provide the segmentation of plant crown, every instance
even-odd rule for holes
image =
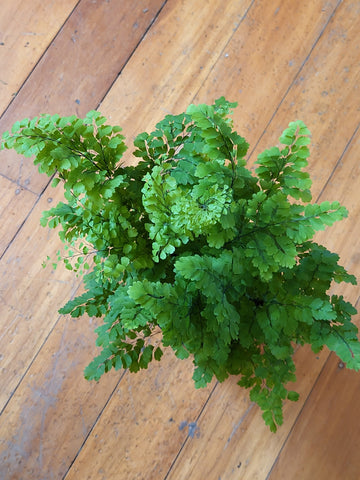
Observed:
[[[103,324],[97,328],[97,344],[102,350],[85,370],[85,378],[98,380],[105,371],[125,368],[133,372],[146,368],[152,359],[161,360],[163,349],[152,345],[150,337],[160,327],[163,347],[170,346],[178,358],[193,357],[195,387],[205,387],[214,377],[221,382],[231,375],[240,375],[239,385],[250,389],[250,398],[261,407],[266,424],[274,431],[283,421],[284,399],[298,400],[298,393],[287,389],[288,381],[295,381],[294,346],[309,343],[315,353],[327,345],[352,369],[360,369],[360,348],[356,327],[350,320],[356,309],[341,296],[327,294],[332,281],[356,283],[356,279],[338,264],[339,256],[311,240],[314,234],[346,216],[347,210],[337,202],[311,203],[309,174],[304,171],[309,153],[309,131],[302,121],[292,122],[279,138],[283,148],[273,147],[259,154],[254,174],[246,165],[247,142],[234,130],[229,115],[235,105],[222,97],[212,105],[190,105],[185,113],[166,116],[151,134],[141,133],[135,141],[137,164],[124,166],[120,161],[126,149],[120,127],[105,125],[106,119],[95,111],[89,112],[84,119],[45,115],[15,123],[3,136],[2,145],[28,157],[34,156],[40,171],[53,178],[53,186],[63,182],[66,200],[42,214],[41,224],[50,228],[61,227],[60,238],[68,246],[65,267],[82,273],[86,292],[63,306],[60,313],[78,317],[84,314],[103,318]]]

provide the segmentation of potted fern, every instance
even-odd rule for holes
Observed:
[[[360,369],[360,346],[351,317],[357,310],[342,297],[328,294],[332,281],[356,283],[356,279],[340,265],[338,255],[311,240],[314,234],[346,216],[347,210],[337,202],[311,203],[311,181],[306,171],[310,132],[302,121],[291,122],[280,138],[281,148],[273,147],[259,155],[254,173],[246,165],[247,142],[233,128],[230,114],[235,105],[222,97],[212,105],[190,105],[185,113],[166,116],[151,134],[141,133],[134,142],[136,166],[122,165],[121,160],[126,148],[120,128],[107,125],[100,113],[91,110],[84,119],[46,115],[16,123],[2,138],[2,148],[15,149],[19,154],[35,158],[39,171],[53,178],[53,186],[63,182],[65,200],[42,214],[41,225],[60,229],[60,239],[70,248],[64,261],[66,268],[82,273],[86,292],[67,303],[59,312],[77,317],[86,314],[103,318],[103,324],[97,328],[99,353],[85,370],[85,378],[96,381],[108,370],[126,368],[133,372],[147,367],[150,361],[162,359],[162,347],[170,346],[181,360],[191,355],[195,367],[193,376],[196,387],[204,387],[215,376],[221,383],[230,375],[240,375],[239,385],[250,389],[250,398],[261,407],[266,424],[274,431],[283,421],[282,407],[285,399],[297,400],[298,394],[284,386],[295,380],[294,345],[308,343],[316,353],[326,346],[336,352],[349,369]],[[149,337],[158,328],[162,334],[162,346],[155,348]]]

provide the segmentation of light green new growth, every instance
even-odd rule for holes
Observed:
[[[250,389],[250,398],[261,407],[266,424],[274,431],[283,421],[282,407],[285,399],[297,400],[298,394],[285,388],[286,383],[295,380],[294,345],[309,343],[317,353],[325,346],[332,350],[352,369],[360,369],[360,346],[351,316],[357,312],[343,297],[328,294],[332,281],[356,283],[355,277],[338,264],[339,256],[312,241],[314,234],[346,216],[348,211],[337,202],[311,205],[311,181],[306,171],[310,133],[302,121],[291,122],[280,138],[281,148],[273,147],[259,155],[255,175],[246,167],[247,142],[233,130],[229,115],[236,104],[228,102],[222,97],[212,105],[190,105],[185,114],[166,116],[151,134],[143,133],[136,138],[134,155],[140,160],[136,166],[123,166],[120,161],[126,148],[119,127],[106,126],[104,117],[92,110],[84,119],[46,115],[17,123],[3,136],[2,145],[29,157],[34,155],[40,171],[54,177],[53,184],[63,182],[66,200],[43,214],[42,225],[61,229],[59,238],[69,246],[65,266],[83,273],[86,292],[65,305],[59,312],[77,317],[85,314],[103,318],[103,323],[97,330],[100,353],[85,370],[85,378],[98,380],[103,373],[112,369],[128,368],[132,373],[146,367],[152,359],[160,360],[163,352],[151,344],[149,337],[156,328],[161,327],[163,346],[170,346],[181,359],[191,356],[195,365],[194,378],[196,387],[204,387],[214,376],[222,382],[230,375],[240,375],[239,385]]]

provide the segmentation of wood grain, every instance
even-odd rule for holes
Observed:
[[[146,2],[146,9],[142,0],[122,2],[118,0],[110,2],[104,1],[81,0],[71,16],[44,54],[41,60],[6,112],[0,120],[0,132],[8,130],[15,121],[24,118],[37,116],[41,113],[84,116],[90,109],[95,109],[119,74],[163,5],[163,0],[151,0]],[[38,174],[37,169],[28,159],[25,160],[10,150],[0,153],[0,173],[38,194],[42,193],[47,181],[46,177]]]
[[[200,417],[198,423],[201,434],[198,439],[187,439],[166,480],[185,480],[189,479],[200,480],[204,478],[227,480],[242,480],[265,479],[274,462],[274,456],[281,448],[287,437],[289,430],[296,419],[313,384],[313,377],[305,374],[310,371],[316,377],[320,372],[328,354],[324,352],[316,358],[308,346],[297,351],[294,358],[297,366],[300,370],[297,374],[297,382],[288,386],[301,394],[300,399],[298,403],[287,402],[284,409],[285,423],[274,436],[265,425],[259,408],[248,401],[248,392],[237,385],[235,379],[231,379],[218,386],[215,392],[209,400]]]
[[[0,113],[4,110],[17,94],[19,89],[44,52],[76,5],[79,0],[63,0],[59,2],[46,2],[39,0],[1,0],[0,29]]]
[[[129,146],[138,133],[154,128],[155,124],[168,113],[181,113],[191,103],[200,87],[211,73],[214,64],[219,57],[224,56],[228,43],[244,20],[253,1],[247,0],[239,0],[228,2],[212,0],[205,9],[201,2],[167,2],[157,21],[142,42],[102,103],[100,109],[107,117],[110,123],[122,125]],[[127,158],[130,163],[135,161],[130,148]]]
[[[216,478],[216,475],[224,475],[231,479],[231,473],[236,476],[240,472],[233,466],[238,465],[236,456],[232,458],[234,451],[230,448],[229,453],[231,460],[224,454],[219,446],[219,441],[213,442],[216,429],[216,438],[222,438],[223,442],[224,440],[230,438],[233,426],[230,422],[231,417],[226,423],[223,419],[224,415],[224,406],[217,401],[213,395],[207,404],[203,414],[198,421],[202,423],[203,415],[207,414],[207,418],[211,419],[213,426],[208,430],[202,429],[207,432],[196,442],[187,442],[176,462],[174,473],[171,471],[169,478],[203,478],[203,475],[210,474]],[[244,456],[244,467],[241,472],[243,478],[262,478],[261,475],[266,475],[282,445],[294,420],[298,414],[308,394],[312,387],[312,383],[319,373],[327,357],[327,352],[324,352],[316,363],[317,369],[309,361],[314,362],[314,357],[309,357],[308,352],[303,353],[302,361],[299,362],[300,368],[299,378],[303,380],[299,384],[299,389],[303,393],[302,402],[291,405],[292,413],[289,417],[288,423],[284,426],[282,436],[278,434],[277,441],[273,440],[272,436],[263,425],[262,419],[259,413],[251,410],[251,415],[249,415],[249,426],[246,430],[248,434],[243,436],[241,445],[249,445],[251,449],[259,452],[259,455],[253,454],[248,458]],[[322,17],[320,22],[315,26],[308,26],[307,29],[313,32],[314,37],[308,40],[308,50],[302,49],[303,56],[301,63],[301,56],[297,60],[300,66],[306,59],[312,48],[313,44],[319,40],[320,35],[330,18],[333,11],[330,10],[327,17]],[[229,397],[227,405],[232,404],[231,398],[236,395],[241,405],[246,401],[247,393],[239,391],[238,386],[235,390],[229,390]],[[89,475],[90,466],[84,467],[86,460],[79,460],[79,464],[83,467],[77,470],[77,461],[74,467],[78,475]],[[117,91],[118,85],[124,86],[127,71],[125,70],[123,79],[120,78],[111,91],[104,103],[109,102],[113,93]],[[274,78],[274,83],[269,82],[268,86],[262,85],[262,92],[264,96],[267,87],[267,97],[271,98],[274,85],[276,81]],[[277,97],[274,97],[274,103],[269,105],[269,114],[271,119],[271,112],[278,107],[278,103],[281,103],[282,99],[281,94]],[[295,38],[298,38],[299,44],[303,42],[303,38],[299,36],[299,32],[295,31],[293,39],[289,37],[289,44],[293,46],[296,52]],[[273,30],[278,33],[279,42],[294,29],[293,24],[291,28],[285,33],[276,28]],[[150,441],[151,431],[143,435],[149,435],[142,439],[146,445]],[[212,77],[216,71],[212,72],[204,85],[212,84]],[[304,21],[309,22],[308,10],[304,9]],[[262,18],[264,14],[264,9],[258,8],[258,18]],[[229,58],[224,56],[216,65],[224,64]],[[272,449],[268,449],[266,456],[264,453],[264,447],[270,443]],[[145,479],[149,472],[139,468],[138,472],[141,471]],[[309,380],[304,373],[312,370],[312,375]],[[288,85],[284,83],[283,96],[287,93]],[[254,24],[256,17],[256,13],[250,9],[249,16],[252,12]],[[105,471],[111,479],[111,466]],[[219,455],[217,457],[211,449],[212,444]],[[130,116],[126,125],[132,127],[131,118]],[[110,459],[106,456],[102,464],[107,464]],[[226,48],[231,48],[235,35]],[[225,79],[223,86],[226,92],[228,86]],[[242,418],[244,414],[243,409],[237,418]],[[278,79],[281,75],[281,70],[279,65]],[[241,31],[241,26],[236,33],[240,35]],[[284,19],[277,26],[285,24]],[[257,434],[262,425],[261,435]],[[255,440],[252,432],[257,432]],[[289,55],[289,52],[285,52],[283,56]],[[225,393],[223,402],[227,401]],[[199,451],[203,452],[203,456],[199,455]],[[276,45],[276,40],[271,39]],[[224,72],[221,78],[225,78]],[[246,105],[246,99],[242,106]],[[254,44],[250,42],[249,45],[253,46]],[[260,120],[264,121],[262,115]],[[131,59],[135,62],[136,58]],[[324,44],[327,40],[325,37]],[[220,460],[224,457],[224,461]],[[294,74],[294,81],[296,77]],[[196,464],[195,470],[194,463]],[[204,422],[206,426],[206,420]]]
[[[314,478],[314,471],[318,480],[336,480],[346,473],[344,478],[351,480],[358,480],[360,467],[359,450],[359,437],[358,406],[360,399],[360,378],[358,373],[346,370],[335,355],[331,356],[318,380],[295,427],[270,476],[271,480],[286,479],[290,461],[291,468],[298,472],[300,478],[305,480]],[[360,229],[358,221],[360,214],[360,194],[357,180],[360,174],[359,156],[360,152],[360,136],[359,131],[335,171],[322,197],[327,197],[329,191],[336,192],[337,198],[349,206],[351,212],[348,219],[341,222],[335,235],[323,240],[334,245],[340,253],[346,267],[360,278]],[[349,287],[347,289],[336,287],[336,293],[346,295],[346,298],[360,306],[360,296],[359,287]],[[355,320],[360,326],[360,313]]]
[[[335,355],[331,355],[304,409],[300,418],[296,424],[289,439],[268,479],[271,480],[287,480],[289,471],[296,472],[297,478],[304,480],[316,478],[320,480],[336,480],[340,478],[346,478],[346,480],[358,480],[360,465],[359,450],[360,426],[358,408],[360,397],[360,378],[357,372],[347,370]]]
[[[356,47],[358,43],[358,32],[360,28],[360,11],[358,3],[350,2],[343,2],[336,10],[321,38],[315,47],[306,64],[299,73],[286,96],[279,106],[270,124],[266,126],[266,131],[257,146],[253,155],[256,155],[274,141],[291,119],[300,118],[307,124],[312,134],[311,159],[308,169],[313,181],[312,191],[314,199],[318,197],[352,137],[360,122],[360,69],[360,49]]]
[[[84,99],[83,112],[95,107],[116,76],[117,69],[122,67],[160,7],[160,2],[152,1],[146,10],[141,2],[129,4],[119,11],[118,5],[83,1],[50,48],[18,97],[1,121],[1,125],[11,126],[8,122],[27,115],[36,114],[35,109],[44,104],[63,113],[74,113],[75,104],[69,93],[91,69],[99,67],[105,58],[105,66],[102,70],[103,74],[95,83],[95,95],[85,81],[77,92],[83,91]],[[1,265],[1,321],[4,325],[0,339],[2,358],[2,380],[5,386],[0,393],[0,406],[1,410],[58,318],[56,311],[72,293],[77,281],[73,275],[64,272],[55,276],[53,271],[43,272],[40,264],[48,255],[54,258],[61,245],[55,232],[47,232],[39,226],[41,212],[62,198],[62,193],[48,190],[42,196],[32,215],[28,215],[34,205],[26,199],[16,205],[20,213],[18,223],[28,216],[26,224],[7,252]],[[29,188],[36,190],[36,178],[40,181],[38,188],[42,191],[49,180],[46,176],[40,176],[30,161],[7,151],[1,151],[2,164],[8,174],[7,166],[18,171],[13,181],[18,182],[20,191],[22,182]],[[61,72],[66,73],[65,89],[50,95],[40,87],[52,78],[61,83]],[[96,55],[92,55],[94,62],[90,65],[88,59],[92,50],[91,41],[96,27],[100,27],[97,37],[99,44]],[[77,74],[76,63],[67,70],[69,53],[82,67]],[[124,31],[114,34],[115,25],[124,27]],[[104,29],[104,23],[110,24],[111,30]],[[39,291],[44,291],[44,297],[35,294]],[[23,355],[16,354],[20,349]],[[21,302],[18,298],[21,291]],[[11,221],[10,215],[6,221]]]
[[[64,298],[68,297],[75,288],[76,284],[68,285],[67,274],[59,276],[58,270],[55,275],[63,282],[61,292],[54,290],[50,293],[56,295],[49,300],[57,299],[58,303],[51,309],[46,301],[44,305],[40,306],[35,302],[30,306],[33,312],[40,307],[39,316],[33,315],[31,319],[31,330],[29,330],[29,322],[14,322],[13,327],[6,330],[4,340],[4,345],[9,344],[11,336],[11,344],[8,349],[4,346],[4,368],[3,377],[8,386],[6,392],[4,392],[4,398],[11,393],[21,379],[28,365],[46,337],[46,333],[50,328],[54,327],[54,333],[58,334],[57,316],[53,314],[61,304]],[[21,405],[31,403],[31,398],[24,402],[24,395],[22,386],[16,392],[11,401],[8,408],[14,408],[17,404],[19,415],[22,415]],[[20,284],[19,289],[22,291],[29,289],[29,299],[34,293],[39,287],[39,283],[33,281],[32,277],[27,274]],[[39,463],[36,461],[40,447],[43,443],[42,442],[27,455],[27,459],[22,468],[39,468]],[[9,303],[11,308],[15,308],[13,304],[11,292],[13,285],[10,285],[4,294],[4,298],[7,298],[7,309],[3,317],[9,316]],[[36,437],[39,427],[39,421],[34,418],[34,422],[31,422],[27,429],[30,438]],[[46,253],[53,257],[59,246],[58,242],[55,238],[51,237],[46,239],[51,247]],[[21,360],[13,357],[12,353],[16,353],[23,343],[25,338],[29,338],[29,348],[25,347],[23,353]],[[29,228],[34,229],[35,218],[39,218],[39,208],[44,209],[44,202],[38,209],[34,211],[29,219]],[[54,458],[54,453],[47,441],[47,454],[41,462],[42,468],[45,468],[47,459]],[[46,350],[41,349],[36,359],[36,364],[46,365]],[[21,249],[25,239],[20,235],[12,247],[12,253],[16,252],[16,248]],[[47,326],[42,325],[42,318],[45,311],[52,312],[52,317]],[[34,235],[38,236],[38,245],[45,245],[45,239],[40,237],[42,230],[36,225]],[[46,197],[52,195],[54,203],[61,198],[61,193],[55,194],[50,191],[45,192],[42,197]],[[25,271],[35,263],[35,257],[31,256],[25,261],[28,266],[24,266]],[[49,433],[44,437],[44,441],[56,433],[50,429],[52,425],[54,429],[56,424],[49,422]],[[71,430],[74,424],[74,420],[72,416],[67,416],[67,427]],[[17,438],[16,429],[8,433],[9,438]],[[52,334],[47,342],[47,345],[53,345]],[[41,276],[41,285],[47,282],[42,275]],[[78,336],[84,336],[83,332],[80,329],[77,333]],[[83,361],[83,367],[88,360],[80,356]],[[178,372],[185,367],[179,363]],[[57,403],[58,409],[62,409],[62,403]],[[96,408],[93,413],[98,414],[100,408]],[[192,9],[189,9],[189,15],[194,16]],[[228,15],[228,22],[232,22],[233,19]],[[19,263],[23,263],[25,259],[18,259]],[[22,304],[25,308],[27,303],[23,300]],[[27,234],[26,227],[21,233]],[[169,467],[172,461],[171,455],[169,461]],[[9,273],[6,269],[5,276]],[[201,409],[201,401],[198,408]],[[178,32],[180,37],[182,32]],[[59,394],[63,393],[62,389]],[[35,273],[39,273],[38,269]],[[49,275],[46,271],[45,275]],[[27,286],[31,283],[31,287]],[[202,18],[198,20],[201,22]]]
[[[311,455],[312,435],[312,422],[321,422],[324,429],[317,439],[321,449],[326,450],[329,441],[324,434],[326,422],[330,422],[333,414],[326,407],[318,409],[318,404],[326,401],[327,396],[320,393],[322,400],[312,394],[308,397],[317,379],[328,378],[328,370],[321,371],[328,360],[328,353],[326,349],[315,357],[307,346],[298,350],[295,355],[298,382],[290,387],[300,393],[300,401],[294,404],[287,401],[284,411],[285,421],[275,436],[264,426],[258,408],[242,409],[237,415],[237,421],[232,420],[232,416],[235,410],[233,398],[237,392],[238,400],[242,405],[246,399],[245,392],[235,385],[230,385],[222,403],[214,394],[206,406],[199,420],[199,425],[204,434],[197,443],[186,442],[167,480],[188,478],[201,479],[205,469],[216,478],[250,480],[254,478],[264,479],[299,415],[298,424],[306,423],[308,439],[304,438],[304,432],[299,433],[293,431],[290,438],[294,437],[292,447],[281,453],[278,467],[274,472],[274,479],[287,479],[290,471],[295,472],[301,480],[314,478],[327,479],[341,478],[340,467],[346,468],[342,463],[333,475],[329,477],[327,468],[322,474],[321,465],[315,467],[315,459],[305,476],[303,465]],[[317,240],[340,254],[344,265],[359,278],[360,274],[360,239],[357,223],[360,213],[360,204],[357,183],[346,180],[358,178],[359,166],[360,141],[358,136],[353,141],[323,193],[320,200],[335,196],[341,202],[350,207],[349,217],[331,228],[331,241],[325,241],[330,236],[324,233],[317,236]],[[333,287],[331,292],[343,295],[354,304],[359,303],[359,287],[341,284]],[[339,400],[332,400],[332,406],[345,411],[341,403],[345,395],[348,403],[352,402],[355,410],[357,396],[344,394]],[[351,372],[347,378],[348,384],[344,389],[351,391],[355,373]],[[345,457],[349,459],[353,454],[352,462],[358,465],[355,444],[351,454]],[[335,399],[340,386],[335,383],[331,390],[331,398]],[[338,435],[345,435],[346,430],[338,423]],[[304,445],[303,454],[299,455],[299,438]],[[315,407],[317,412],[322,411],[321,420],[315,419]],[[226,382],[218,388],[226,392]],[[228,438],[234,443],[234,448],[229,448]],[[233,406],[228,413],[224,404]],[[294,469],[293,457],[298,459]],[[215,449],[210,456],[208,452],[211,448]],[[350,418],[356,418],[353,410]],[[354,430],[354,438],[358,432]],[[357,318],[358,324],[360,319],[359,314]],[[218,438],[213,444],[214,437]],[[304,403],[306,408],[302,411]]]
[[[0,332],[1,370],[0,411],[1,411],[21,379],[59,317],[57,311],[63,304],[75,291],[78,281],[73,273],[62,269],[56,272],[52,270],[51,266],[44,270],[41,265],[48,255],[56,261],[56,251],[63,248],[56,231],[41,227],[39,221],[42,211],[48,209],[50,204],[60,201],[63,197],[62,191],[58,189],[43,196],[32,211],[24,225],[2,258],[0,266]]]
[[[360,212],[360,193],[359,189],[360,167],[359,160],[360,156],[360,124],[351,141],[344,151],[339,160],[333,172],[319,198],[319,201],[332,201],[337,200],[348,209],[348,217],[333,225],[331,229],[316,233],[316,241],[326,246],[329,250],[337,252],[340,256],[340,263],[350,272],[355,275],[360,283],[360,228],[359,224]],[[360,295],[360,287],[349,284],[335,284],[332,289],[333,294],[342,295],[351,302],[355,303]]]
[[[235,456],[232,461],[222,460],[223,454],[219,447],[217,460],[208,466],[207,442],[211,442],[214,432],[209,433],[202,446],[188,443],[182,451],[169,478],[200,478],[205,467],[216,478],[239,478],[243,479],[264,478],[282,444],[277,433],[276,439],[271,439],[271,433],[262,430],[259,434],[259,414],[252,411],[249,426],[237,444],[237,449],[249,445],[251,452],[244,463],[240,460],[244,468],[237,470],[234,466],[238,464]],[[339,64],[339,75],[330,76],[326,63],[322,65],[323,82],[328,75],[327,87],[334,92],[342,93],[337,97],[343,102],[342,107],[345,111],[353,108],[352,94],[357,78],[357,70],[345,83],[341,74],[343,65],[351,61],[346,54],[355,49],[351,48],[356,40],[356,28],[352,28],[354,17],[348,16],[349,10],[345,4],[343,9],[338,10],[329,24],[330,30],[326,30],[304,66],[301,73],[312,84],[312,74],[317,78],[313,56],[325,57],[334,55]],[[353,226],[359,215],[359,195],[353,190],[358,188],[355,181],[349,189],[349,178],[357,179],[356,163],[357,155],[348,157],[349,169],[337,182],[335,173],[331,182],[323,193],[320,200],[337,199],[352,208],[352,215],[347,222],[339,224],[331,235],[331,239],[338,239],[328,246],[340,252],[346,266],[352,265],[352,273],[360,275],[358,255],[360,245],[353,236]],[[331,131],[336,138],[330,142],[318,143],[322,158],[330,159],[320,178],[320,167],[313,190],[320,192],[324,187],[331,172],[330,168],[334,169],[338,160],[343,153],[359,121],[358,107],[356,103],[351,115],[343,117],[341,130],[344,138],[334,130]],[[324,351],[317,364],[318,368],[310,367],[307,355],[297,364],[297,374],[301,376],[297,386],[302,393],[302,401],[293,407],[293,416],[287,417],[281,430],[285,438],[309,393],[327,357]],[[277,127],[268,127],[274,139],[274,131],[284,122],[285,114],[290,118],[307,118],[313,111],[311,97],[307,91],[308,101],[295,117],[289,117],[289,110],[278,109],[271,122]],[[217,435],[225,440],[229,434],[230,426],[220,421],[224,411],[217,408],[217,403],[209,401],[203,413],[218,425]],[[330,113],[317,123],[313,122],[313,136],[320,135],[332,126],[333,117]],[[287,94],[286,101],[289,105],[299,99],[300,94],[296,81]],[[350,301],[355,302],[359,291],[357,287],[345,287]],[[336,35],[337,40],[330,41],[334,36],[333,31],[344,31],[347,26],[346,40]],[[270,136],[267,132],[258,150],[270,145],[265,143]],[[342,249],[346,237],[351,239],[352,246]],[[342,182],[343,187],[341,192],[332,186]],[[330,63],[329,69],[334,66],[335,60]],[[328,234],[317,237],[324,240]],[[307,387],[302,386],[305,380]],[[198,454],[201,449],[204,455]],[[350,83],[348,91],[346,83]],[[254,440],[253,432],[257,432]],[[343,284],[340,289],[345,290]],[[343,156],[342,161],[347,161]],[[259,442],[255,447],[254,442]],[[288,473],[289,469],[283,471]]]
[[[0,175],[0,259],[6,248],[7,248],[25,220],[28,212],[33,206],[37,200],[36,196],[27,190],[19,186]]]
[[[73,460],[103,409],[122,375],[114,372],[102,378],[100,382],[87,382],[83,376],[83,368],[93,357],[95,337],[94,330],[96,323],[91,319],[85,317],[79,320],[64,316],[57,321],[53,332],[28,370],[25,380],[21,383],[12,400],[2,414],[0,426],[0,477],[7,480],[24,479],[60,479],[66,474]]]
[[[312,51],[328,29],[328,25],[340,2],[338,0],[313,2],[309,1],[299,2],[278,0],[270,2],[264,0],[255,2],[227,46],[225,54],[216,61],[210,77],[200,89],[195,98],[195,103],[208,102],[225,94],[229,100],[238,102],[239,106],[234,112],[233,118],[237,129],[250,143],[250,153],[254,150],[257,143],[292,86],[303,75],[302,71]],[[261,147],[265,148],[278,139],[278,134],[288,123],[296,118],[291,110],[285,118],[283,123],[275,122],[277,129],[265,137]]]
[[[285,423],[274,436],[263,423],[259,409],[248,401],[248,393],[237,386],[234,378],[198,391],[193,388],[191,361],[180,361],[168,350],[162,361],[135,375],[113,371],[96,384],[83,381],[82,370],[94,355],[94,322],[86,317],[75,321],[55,312],[78,288],[78,281],[70,271],[41,269],[41,260],[61,247],[56,232],[39,228],[40,213],[62,198],[61,192],[46,187],[47,178],[40,176],[30,162],[0,153],[1,240],[5,253],[0,264],[0,384],[0,478],[15,480],[26,479],[185,479],[233,480],[304,479],[355,480],[359,468],[358,449],[360,433],[356,425],[359,375],[339,368],[337,359],[325,350],[315,357],[308,347],[298,349],[295,355],[298,381],[291,387],[301,392],[300,402],[285,404]],[[15,120],[44,111],[81,115],[98,104],[111,123],[123,125],[129,146],[137,132],[150,129],[167,113],[179,113],[191,102],[210,102],[222,95],[240,102],[234,114],[235,127],[251,142],[250,166],[262,149],[275,144],[282,129],[294,118],[303,118],[313,133],[310,169],[315,200],[338,200],[350,209],[349,217],[315,238],[340,254],[343,265],[360,278],[359,233],[360,200],[358,191],[360,140],[359,69],[360,61],[358,41],[360,14],[359,2],[335,0],[312,2],[250,0],[193,2],[189,0],[148,1],[80,0],[68,20],[49,21],[46,41],[12,74],[18,92],[0,121],[0,131],[8,129]],[[16,23],[14,13],[19,1],[5,0],[7,34],[21,40],[22,25],[39,25],[40,2],[22,2],[23,12],[33,11]],[[359,297],[359,287],[340,285],[332,290],[355,302]],[[3,65],[10,65],[11,57],[31,51],[14,40]],[[48,2],[45,7],[51,16],[70,2]],[[132,162],[130,146],[126,159]],[[4,106],[11,100],[9,89]]]
[[[88,480],[107,479],[141,479],[156,480],[164,478],[188,434],[195,439],[201,434],[197,421],[204,404],[211,393],[212,385],[198,391],[194,388],[192,378],[192,367],[190,361],[178,362],[173,353],[168,349],[160,363],[154,362],[150,365],[148,370],[139,372],[135,376],[127,373],[121,381],[99,422],[95,427],[66,477],[66,480],[76,480],[83,477]]]

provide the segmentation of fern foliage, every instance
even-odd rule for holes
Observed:
[[[250,390],[250,398],[261,407],[266,424],[274,431],[283,421],[283,404],[286,399],[297,400],[298,394],[287,389],[288,381],[295,381],[294,349],[296,344],[310,344],[316,353],[325,346],[334,351],[351,369],[360,369],[360,348],[356,327],[350,320],[356,309],[342,297],[328,293],[333,281],[356,283],[356,279],[339,264],[339,256],[313,241],[314,234],[347,216],[347,210],[337,202],[311,203],[311,179],[304,169],[308,165],[310,133],[302,121],[291,122],[279,139],[281,147],[272,147],[259,155],[254,173],[246,166],[247,142],[234,130],[230,115],[235,105],[222,97],[212,105],[190,105],[185,113],[166,116],[151,134],[142,133],[134,140],[137,166],[125,166],[121,160],[126,148],[120,128],[107,125],[100,113],[92,111],[84,119],[46,115],[18,122],[3,136],[2,147],[14,149],[21,154],[35,159],[40,171],[53,178],[53,185],[64,184],[65,200],[43,214],[41,225],[59,229],[60,238],[67,246],[65,266],[83,274],[85,293],[67,303],[59,312],[79,317],[86,313],[104,319],[97,329],[99,353],[85,370],[85,378],[96,380],[112,368],[136,371],[161,358],[164,347],[171,347],[179,359],[192,357],[195,387],[204,387],[215,376],[221,383],[230,375],[239,375],[239,385]],[[162,346],[154,348],[150,336],[161,328]]]

